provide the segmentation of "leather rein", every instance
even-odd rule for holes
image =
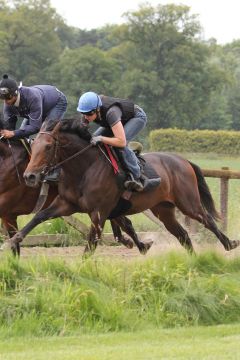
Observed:
[[[58,163],[49,167],[50,168],[46,167],[46,168],[42,173],[44,176],[48,174],[50,172],[54,170],[70,160],[71,160],[82,154],[86,151],[91,147],[94,145],[90,144],[86,146],[86,147],[72,155]],[[55,148],[54,157],[56,160],[57,150],[59,145],[59,141],[51,132],[45,131],[40,131],[37,135],[46,134],[50,136],[54,139],[55,143]]]

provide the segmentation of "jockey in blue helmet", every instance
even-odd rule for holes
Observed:
[[[112,146],[121,149],[122,156],[124,164],[128,171],[129,178],[125,183],[125,189],[141,192],[144,188],[141,178],[141,173],[138,160],[135,154],[127,145],[129,141],[133,140],[139,131],[143,129],[147,121],[147,117],[144,111],[140,107],[129,100],[100,95],[99,95],[92,91],[84,93],[80,98],[77,109],[77,111],[81,112],[87,122],[95,122],[100,126],[94,134],[91,142],[95,145],[101,142]],[[156,186],[161,181],[158,179],[148,179],[148,185]]]

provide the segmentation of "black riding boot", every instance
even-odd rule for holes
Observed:
[[[140,180],[141,179],[134,179],[133,175],[130,173],[128,174],[129,178],[124,182],[124,186],[126,190],[140,192],[144,190],[144,187]]]

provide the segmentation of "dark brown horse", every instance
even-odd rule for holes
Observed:
[[[145,160],[150,164],[161,178],[161,183],[158,187],[147,192],[133,193],[129,201],[121,197],[123,191],[119,187],[112,169],[109,165],[99,148],[90,145],[90,135],[87,129],[79,123],[77,125],[69,120],[57,123],[44,125],[36,138],[32,147],[32,157],[24,174],[27,184],[31,186],[38,186],[43,175],[56,165],[61,166],[62,170],[58,196],[48,208],[41,211],[19,232],[11,239],[9,245],[14,248],[36,225],[45,220],[65,215],[70,215],[76,212],[85,212],[89,214],[92,223],[86,251],[94,250],[101,235],[102,229],[106,219],[111,218],[113,213],[121,215],[121,208],[124,215],[139,213],[150,208],[154,215],[161,220],[169,232],[175,236],[187,250],[193,251],[193,246],[186,230],[180,225],[175,216],[176,207],[185,215],[200,222],[208,229],[215,234],[226,250],[234,249],[240,244],[239,240],[231,240],[219,230],[215,222],[218,216],[210,191],[199,167],[179,156],[168,153],[151,153],[144,155]]]
[[[0,144],[0,216],[2,223],[10,238],[18,231],[17,218],[20,215],[30,214],[34,208],[40,193],[40,187],[36,188],[31,188],[27,186],[24,180],[23,175],[29,161],[29,155],[22,142],[18,140],[14,141],[1,139]],[[57,188],[50,187],[50,190],[44,207],[48,207],[57,194]],[[20,248],[18,245],[16,249],[18,255],[20,252]]]
[[[0,178],[0,217],[2,221],[2,224],[9,236],[11,238],[18,230],[17,220],[18,216],[32,213],[38,199],[40,191],[40,187],[32,188],[26,185],[23,176],[25,170],[30,159],[29,153],[21,140],[10,140],[0,139],[0,169],[1,173]],[[139,240],[130,220],[123,217],[118,218],[123,230],[125,230],[134,241],[141,253],[145,254],[150,247],[152,243],[143,243]],[[133,245],[131,240],[123,235],[118,225],[118,222],[113,220],[111,223],[115,240],[132,249]],[[58,188],[55,186],[50,186],[48,195],[45,203],[43,209],[49,206],[58,193]],[[15,249],[18,255],[21,253],[19,243]],[[0,127],[3,127],[0,121]]]

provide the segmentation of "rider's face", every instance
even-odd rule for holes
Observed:
[[[89,122],[90,122],[94,121],[97,117],[97,113],[95,111],[94,113],[90,115],[88,114],[84,114],[84,118]]]
[[[6,99],[4,100],[5,104],[9,105],[13,105],[16,101],[17,100],[17,96],[13,96],[12,98],[8,99]]]

